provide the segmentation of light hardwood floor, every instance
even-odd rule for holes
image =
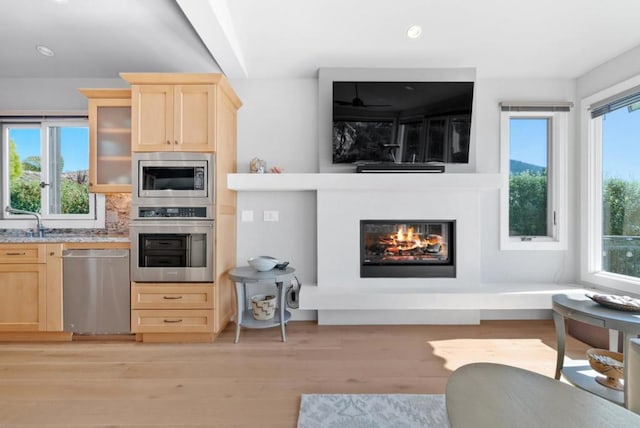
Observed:
[[[552,321],[494,321],[472,326],[318,326],[313,322],[291,322],[287,329],[287,343],[280,342],[279,329],[243,330],[238,344],[233,344],[233,323],[226,329],[214,344],[145,344],[133,342],[9,343],[0,344],[0,427],[52,426],[56,427],[295,427],[301,393],[444,393],[448,375],[461,365],[479,361],[503,363],[531,370],[553,377],[556,359],[554,330]],[[569,337],[567,345],[567,357],[583,360],[587,345]]]

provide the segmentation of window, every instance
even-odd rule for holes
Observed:
[[[568,123],[569,103],[550,103],[546,105],[516,105],[508,103],[501,103],[501,167],[502,175],[501,198],[501,250],[565,250],[567,246],[566,206]]]
[[[402,122],[400,128],[400,141],[402,153],[402,162],[409,163],[424,162],[424,148],[423,121],[421,120]]]
[[[2,169],[3,173],[2,198],[3,208],[9,206],[17,210],[39,213],[45,226],[50,228],[91,227],[104,227],[104,215],[97,217],[96,202],[96,195],[90,194],[88,185],[89,149],[89,136],[87,120],[71,120],[53,119],[35,122],[23,120],[2,121]],[[34,226],[33,216],[3,211],[2,228],[25,228]],[[105,205],[101,197],[100,206]]]
[[[640,86],[632,81],[593,96],[584,101],[583,116],[587,129],[588,164],[585,190],[588,215],[584,223],[587,233],[587,259],[582,274],[582,280],[629,291],[637,291],[640,280],[640,168],[637,161],[640,157]]]

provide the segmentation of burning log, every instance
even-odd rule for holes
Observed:
[[[424,239],[420,238],[421,233],[416,233],[412,227],[405,232],[401,226],[397,232],[386,236],[380,236],[377,243],[374,248],[370,248],[370,251],[387,257],[400,258],[403,260],[412,260],[415,258],[432,258],[439,255],[443,250],[443,240],[441,236],[433,234]]]

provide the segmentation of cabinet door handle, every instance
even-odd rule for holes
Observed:
[[[178,145],[178,141],[176,139],[174,142],[175,145]]]
[[[164,319],[163,322],[166,323],[180,323],[184,320],[180,319],[174,320]]]
[[[170,140],[167,140],[167,145],[170,145],[171,144]]]
[[[183,296],[181,295],[179,296],[163,296],[163,299],[168,300],[175,300],[182,299]]]
[[[26,252],[6,252],[5,255],[10,256],[22,256],[26,255]]]

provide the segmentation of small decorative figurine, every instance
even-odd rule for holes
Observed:
[[[253,158],[250,162],[250,172],[253,173],[257,173],[261,174],[266,172],[266,162],[256,157],[257,158]]]

